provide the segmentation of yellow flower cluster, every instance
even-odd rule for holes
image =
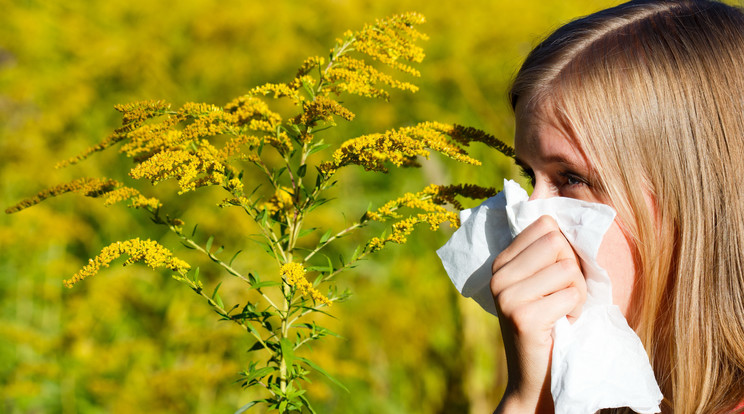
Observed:
[[[162,204],[155,198],[148,198],[144,196],[136,189],[129,187],[119,187],[107,193],[103,205],[108,206],[121,201],[130,200],[130,207],[138,208],[145,207],[152,209],[158,209]]]
[[[296,288],[304,296],[310,296],[313,301],[322,303],[329,306],[331,305],[331,301],[325,296],[312,286],[312,284],[305,278],[306,270],[300,263],[290,262],[281,266],[280,273],[285,281],[290,285]]]
[[[102,249],[100,253],[70,279],[63,281],[66,287],[71,287],[76,283],[99,272],[102,267],[108,267],[111,262],[123,255],[131,256],[125,261],[124,265],[128,265],[137,262],[145,262],[145,264],[153,269],[164,267],[181,274],[186,273],[191,266],[181,259],[174,257],[170,251],[155,241],[148,239],[143,241],[138,238],[133,239],[121,242],[116,242]]]
[[[161,115],[165,113],[170,109],[170,105],[164,101],[160,100],[148,100],[125,104],[116,105],[114,108],[118,111],[122,113],[122,123],[126,125],[131,123],[140,124],[146,120],[155,116]]]
[[[363,136],[346,141],[333,153],[333,160],[322,164],[320,169],[327,175],[333,174],[337,169],[350,164],[361,165],[367,170],[387,172],[385,163],[389,162],[397,166],[418,166],[415,156],[429,157],[429,149],[461,162],[474,165],[480,165],[479,161],[467,155],[466,151],[446,133],[450,126],[433,122],[425,122],[414,126],[388,131],[382,134],[373,134]]]
[[[415,26],[425,22],[425,18],[420,14],[413,12],[398,15],[386,19],[376,20],[375,25],[365,25],[363,29],[353,34],[355,41],[354,45],[355,49],[394,68],[419,77],[419,72],[410,66],[400,61],[421,62],[424,57],[423,49],[413,43],[419,39],[426,40],[428,36],[416,30]],[[352,33],[346,33],[347,38]]]
[[[292,190],[286,187],[281,187],[276,190],[274,195],[266,202],[262,206],[270,213],[272,217],[278,217],[280,214],[288,212],[293,206]]]
[[[71,192],[94,198],[105,197],[104,202],[106,206],[125,200],[130,200],[130,207],[138,208],[142,207],[157,208],[162,204],[155,198],[149,198],[145,197],[135,189],[123,186],[123,184],[115,180],[104,178],[91,178],[85,177],[41,191],[33,197],[23,200],[17,204],[5,210],[6,214],[14,213],[37,204],[48,198]]]
[[[281,154],[285,154],[292,150],[293,146],[291,140],[286,132],[282,131],[277,131],[276,133],[267,135],[264,137],[264,141],[278,150]]]
[[[257,131],[262,131],[270,133],[274,133],[276,129],[281,123],[282,119],[279,115],[271,111],[263,100],[254,96],[246,95],[235,99],[226,105],[224,111],[227,120],[236,125],[245,125],[252,130]]]
[[[432,231],[436,230],[443,222],[449,222],[456,228],[459,224],[458,214],[447,210],[437,198],[442,187],[433,184],[416,193],[407,193],[396,199],[388,202],[377,210],[373,212],[366,212],[365,218],[381,222],[390,219],[400,220],[392,225],[392,234],[381,238],[375,237],[368,242],[367,247],[373,252],[381,249],[389,242],[401,244],[406,242],[415,225],[421,223],[428,223]],[[398,211],[402,207],[418,210],[423,212],[404,218]]]
[[[320,121],[328,122],[334,125],[333,114],[349,121],[353,120],[354,114],[335,100],[322,96],[318,96],[312,101],[307,101],[303,102],[303,112],[292,120],[297,125],[304,125],[308,127],[313,127]]]
[[[131,177],[137,179],[145,178],[155,184],[170,178],[176,178],[180,188],[179,195],[205,185],[218,184],[224,185],[227,181],[228,172],[235,176],[234,168],[224,163],[221,157],[222,153],[204,139],[197,143],[192,142],[196,149],[183,150],[179,149],[158,152],[146,160],[136,165],[130,172]]]
[[[178,123],[178,117],[173,116],[159,123],[142,125],[127,135],[127,140],[121,147],[119,151],[134,159],[137,163],[145,160],[165,148],[178,148],[183,146],[187,140],[182,131],[174,128]]]
[[[248,95],[261,95],[265,96],[271,94],[276,98],[289,97],[294,102],[299,103],[302,97],[297,93],[297,88],[290,87],[289,85],[282,83],[276,84],[268,83],[254,88],[249,91]]]
[[[454,223],[460,223],[456,213],[445,211],[431,212],[423,214],[419,213],[414,216],[408,217],[392,225],[392,233],[385,237],[374,237],[368,242],[367,247],[372,253],[381,249],[388,243],[404,244],[416,225],[420,223],[429,223],[431,230],[436,230],[443,222],[450,222],[456,227],[458,226]]]
[[[137,129],[148,119],[167,114],[171,106],[163,101],[142,101],[121,105],[116,105],[115,109],[123,114],[122,126],[114,131],[115,132],[99,143],[87,149],[80,154],[69,159],[58,163],[54,168],[60,168],[77,163],[85,159],[94,153],[102,151],[129,137],[129,133]]]
[[[224,145],[220,151],[219,158],[225,160],[235,157],[242,160],[252,160],[258,155],[251,153],[252,154],[247,154],[240,149],[247,145],[250,149],[260,145],[260,139],[256,136],[241,134],[240,135],[230,138]]]
[[[477,199],[490,197],[496,194],[496,188],[478,186],[469,184],[461,185],[442,186],[431,184],[421,191],[416,193],[407,193],[396,199],[388,202],[375,211],[366,213],[365,218],[371,220],[382,222],[391,219],[400,220],[392,226],[392,232],[389,236],[371,238],[366,247],[373,252],[381,249],[389,242],[401,244],[406,242],[415,225],[421,223],[428,223],[431,230],[436,230],[443,222],[448,222],[454,227],[460,227],[459,216],[454,212],[448,210],[442,205],[449,203],[459,210],[462,209],[462,205],[454,198],[458,196]],[[397,211],[403,207],[418,210],[423,212],[405,218]]]
[[[299,79],[308,74],[314,69],[322,70],[322,67],[325,63],[325,58],[317,56],[313,56],[306,59],[299,68],[295,79]]]
[[[433,202],[433,197],[438,194],[440,186],[431,184],[418,193],[406,193],[394,200],[388,202],[374,212],[367,212],[366,217],[371,220],[380,221],[384,221],[389,218],[397,219],[403,217],[396,211],[402,207],[422,210],[426,212],[431,212],[446,211],[444,207]]]
[[[415,92],[419,89],[414,85],[408,82],[398,81],[391,76],[383,73],[368,65],[363,61],[346,56],[342,56],[337,59],[337,64],[328,70],[326,74],[327,80],[333,84],[332,88],[336,94],[345,92],[367,97],[389,99],[389,93],[376,85],[381,84],[387,85],[394,88]]]

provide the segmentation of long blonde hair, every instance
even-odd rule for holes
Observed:
[[[744,397],[744,13],[739,9],[716,2],[694,0],[629,2],[574,21],[558,29],[531,52],[517,75],[509,95],[514,108],[519,99],[530,108],[549,108],[595,167],[601,187],[636,246],[640,276],[633,305],[638,312],[629,318],[645,345],[665,397],[663,411],[679,413],[717,413],[731,411]],[[648,211],[649,198],[654,208]]]

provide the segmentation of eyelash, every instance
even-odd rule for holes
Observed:
[[[565,180],[565,184],[572,187],[581,185],[585,186],[589,186],[588,181],[579,175],[569,171],[561,171],[557,174]],[[520,175],[529,180],[534,189],[535,183],[535,178],[534,173],[531,169],[520,167]]]
[[[558,174],[565,179],[567,185],[573,186],[578,185],[584,185],[589,186],[587,180],[580,176],[571,172],[566,171],[562,171]],[[573,180],[575,182],[569,182]]]

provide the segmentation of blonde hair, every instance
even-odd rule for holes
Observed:
[[[665,397],[663,411],[679,413],[705,413],[728,412],[744,399],[744,177],[744,12],[716,1],[634,1],[573,21],[557,30],[533,50],[518,73],[509,94],[513,108],[519,102],[529,108],[550,110],[595,167],[602,192],[616,209],[627,234],[635,243],[640,276],[633,305],[639,311],[629,318],[644,343]]]

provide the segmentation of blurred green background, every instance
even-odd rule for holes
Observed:
[[[307,55],[326,55],[336,37],[367,22],[399,12],[420,11],[429,21],[420,29],[429,34],[418,94],[393,93],[391,103],[350,99],[346,102],[358,119],[335,130],[327,139],[338,142],[355,136],[430,120],[476,126],[511,143],[514,124],[504,96],[509,82],[522,59],[539,38],[567,20],[617,2],[556,0],[440,2],[417,0],[333,1],[131,0],[127,1],[79,0],[54,1],[0,0],[0,195],[2,209],[45,188],[82,176],[104,176],[125,180],[130,163],[111,150],[72,168],[53,170],[54,162],[74,155],[108,135],[121,122],[114,104],[147,99],[164,99],[178,106],[187,101],[223,104],[260,83],[288,81]],[[100,201],[67,195],[13,215],[0,214],[0,413],[232,413],[252,398],[234,382],[250,355],[245,352],[249,344],[237,328],[219,321],[193,293],[167,276],[140,266],[114,266],[68,291],[61,283],[109,242],[134,236],[157,238],[180,254],[185,250],[151,225],[145,215],[121,206],[103,207]],[[358,413],[441,413],[492,412],[505,386],[505,370],[497,320],[457,294],[434,254],[452,232],[446,228],[434,234],[423,228],[405,246],[393,246],[341,278],[340,283],[355,292],[350,300],[331,308],[337,319],[323,321],[344,337],[326,339],[313,349],[313,359],[348,386],[349,394],[318,376],[307,388],[319,412]],[[515,168],[501,155],[475,145],[474,152],[485,162],[482,167],[461,167],[435,157],[420,169],[377,175],[352,168],[344,173],[342,191],[355,196],[334,200],[334,208],[357,218],[370,201],[374,207],[405,191],[416,191],[431,181],[439,184],[468,182],[499,187],[504,176],[515,178]],[[187,197],[183,215],[221,237],[234,251],[243,240],[232,214],[214,209],[214,201],[199,193]],[[260,267],[267,257],[253,254],[242,265]]]

